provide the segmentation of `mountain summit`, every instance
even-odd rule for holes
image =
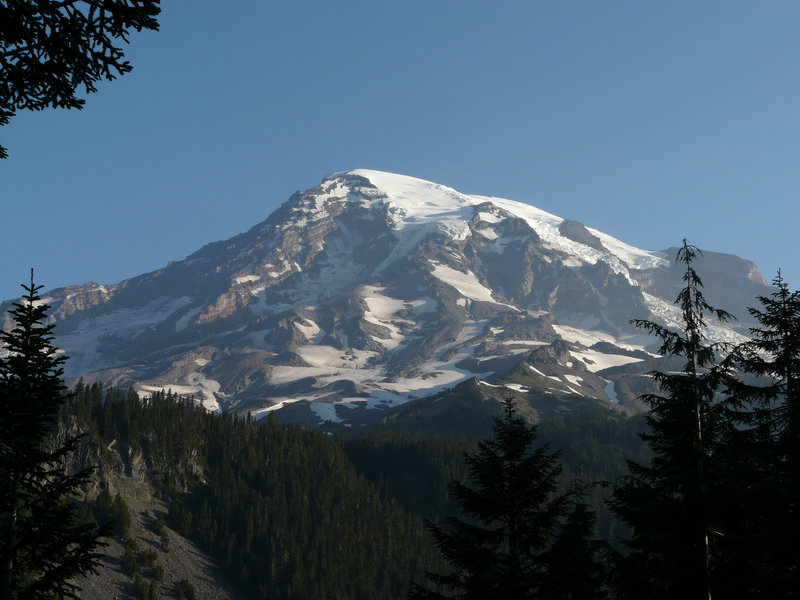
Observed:
[[[435,393],[472,377],[489,378],[546,349],[573,371],[586,374],[543,375],[553,388],[612,402],[615,392],[600,385],[602,370],[641,360],[649,340],[629,325],[631,318],[647,318],[669,325],[678,317],[672,302],[680,286],[680,273],[671,262],[675,251],[643,251],[601,232],[517,201],[465,194],[433,182],[378,171],[356,170],[327,176],[318,186],[293,196],[263,222],[230,240],[213,243],[162,269],[112,285],[88,284],[54,290],[46,299],[58,324],[56,343],[70,355],[67,375],[148,392],[164,388],[195,396],[207,409],[264,412],[293,403],[307,404],[321,419],[341,419],[350,409],[392,406]],[[716,292],[723,307],[745,317],[744,307],[768,289],[753,263],[728,255],[707,252],[698,264],[713,301]],[[719,339],[740,339],[747,323],[715,327],[709,334]]]

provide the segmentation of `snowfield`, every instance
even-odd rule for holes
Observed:
[[[491,203],[512,215],[522,218],[551,246],[574,256],[577,264],[593,264],[602,259],[609,263],[616,272],[623,274],[633,283],[627,268],[645,269],[670,264],[661,253],[638,249],[608,235],[593,229],[588,230],[600,239],[607,251],[603,252],[567,238],[560,233],[559,228],[564,219],[524,203],[496,197],[464,194],[446,186],[407,176],[358,168],[348,173],[366,178],[378,188],[392,210],[394,230],[402,242],[397,252],[401,254],[414,246],[414,238],[421,237],[419,228],[432,225],[451,235],[455,239],[464,239],[468,232],[466,223],[472,216],[472,207],[480,204]],[[479,219],[489,223],[498,223],[503,219],[499,216],[481,211]]]

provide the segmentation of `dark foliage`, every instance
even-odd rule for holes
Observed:
[[[568,497],[556,493],[561,470],[558,453],[551,453],[546,445],[533,449],[537,429],[516,413],[516,402],[510,399],[505,402],[504,417],[496,420],[492,437],[479,442],[475,452],[464,454],[471,484],[453,481],[449,490],[464,518],[447,517],[447,530],[428,520],[427,525],[436,546],[452,569],[449,574],[426,573],[432,588],[413,585],[410,594],[411,598],[509,599],[585,597],[575,587],[581,581],[597,581],[601,566],[585,537],[593,533],[594,521],[585,505],[576,503],[570,512]],[[574,579],[563,564],[557,562],[565,556],[570,556],[570,567],[581,573],[580,579]],[[561,519],[569,513],[566,523]],[[589,563],[580,563],[584,557]]]
[[[159,0],[69,0],[55,1],[7,0],[0,3],[0,126],[6,125],[18,110],[42,110],[46,108],[82,108],[86,101],[76,95],[81,85],[87,94],[96,91],[96,83],[102,80],[111,80],[130,71],[132,67],[125,59],[120,44],[128,42],[129,31],[158,28]],[[7,158],[7,150],[0,145],[0,159]]]
[[[61,407],[65,399],[61,365],[66,359],[52,345],[52,325],[46,325],[47,305],[38,297],[41,286],[35,285],[32,274],[30,286],[22,286],[27,294],[9,311],[14,323],[10,332],[0,332],[0,346],[6,353],[0,357],[0,598],[7,600],[12,598],[77,597],[71,579],[95,568],[98,562],[101,533],[93,522],[80,522],[78,507],[69,500],[90,476],[89,470],[70,475],[62,468],[62,461],[72,453],[79,440],[73,438],[48,446]]]
[[[727,518],[726,535],[720,539],[720,552],[724,555],[722,589],[732,595],[744,593],[753,598],[793,598],[800,594],[800,441],[800,293],[790,291],[779,272],[773,283],[777,291],[769,296],[759,297],[760,307],[748,309],[759,325],[751,329],[752,340],[739,347],[729,360],[752,379],[746,383],[740,380],[729,381],[725,415],[727,423],[722,451],[726,480],[730,482],[723,507]]]
[[[457,508],[448,496],[448,486],[451,480],[465,481],[468,475],[462,454],[467,450],[473,450],[478,441],[466,436],[444,436],[436,437],[381,428],[373,428],[361,435],[341,435],[339,440],[348,458],[357,471],[379,487],[384,495],[397,499],[406,509],[429,519],[436,519],[441,515],[453,513]]]
[[[701,291],[702,282],[691,265],[698,250],[684,241],[676,260],[684,265],[684,287],[675,300],[681,311],[683,330],[676,332],[649,321],[635,321],[637,325],[661,338],[661,355],[681,357],[683,366],[680,372],[651,372],[663,394],[649,394],[642,398],[651,407],[647,417],[649,432],[641,435],[655,454],[648,464],[629,463],[631,473],[616,486],[610,504],[614,512],[632,531],[632,537],[624,542],[630,554],[620,556],[616,585],[620,596],[634,598],[707,598],[711,584],[710,559],[714,526],[709,502],[717,469],[711,465],[714,446],[718,436],[715,397],[724,374],[716,365],[717,353],[725,349],[720,344],[708,344],[705,338],[706,314],[712,314],[722,321],[731,318],[727,312],[712,308],[705,300]]]
[[[576,480],[573,485],[568,498],[570,505],[565,519],[560,523],[558,536],[544,557],[547,570],[539,589],[539,598],[555,600],[600,600],[608,597],[605,581],[607,568],[601,557],[607,553],[607,544],[594,538],[597,518],[593,508],[585,501],[588,490],[585,485]]]

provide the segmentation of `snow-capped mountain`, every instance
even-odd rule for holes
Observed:
[[[132,385],[144,392],[165,388],[194,396],[209,409],[264,412],[297,402],[305,403],[323,419],[339,419],[354,407],[387,407],[432,394],[474,377],[486,379],[516,367],[523,360],[556,390],[616,401],[613,381],[603,378],[604,370],[642,360],[652,341],[630,326],[631,318],[648,318],[667,324],[676,322],[677,309],[671,304],[680,286],[681,271],[673,265],[675,249],[659,252],[639,250],[606,234],[517,201],[463,194],[451,188],[410,177],[369,170],[356,170],[329,176],[318,186],[293,196],[263,222],[230,240],[209,244],[183,260],[156,271],[112,285],[88,284],[54,290],[46,298],[56,323],[57,344],[70,355],[66,375],[117,386]],[[707,252],[697,265],[706,283],[709,299],[741,317],[757,295],[769,292],[753,263],[731,256]],[[747,323],[714,327],[710,334],[720,339],[740,340]],[[546,372],[534,361],[537,355],[557,357],[560,367]]]

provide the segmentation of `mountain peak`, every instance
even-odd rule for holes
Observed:
[[[646,269],[669,265],[663,253],[639,249],[601,232],[544,211],[528,203],[490,196],[466,194],[437,183],[405,175],[366,169],[356,169],[325,177],[323,184],[336,182],[356,193],[355,197],[365,204],[382,203],[388,206],[394,229],[401,230],[407,227],[434,222],[439,224],[441,229],[457,236],[465,234],[463,224],[478,216],[491,224],[509,217],[516,217],[525,221],[544,242],[579,259],[581,263],[595,264],[599,259],[608,262],[616,272],[623,273],[629,268]],[[582,236],[575,236],[576,225],[580,225]],[[474,211],[477,206],[486,206],[488,210]]]
[[[52,291],[49,296],[58,344],[73,358],[66,365],[68,376],[146,391],[165,389],[194,397],[209,409],[263,412],[292,404],[325,418],[344,418],[370,408],[391,406],[436,393],[472,377],[498,377],[538,348],[561,339],[565,365],[536,367],[549,384],[601,399],[607,395],[601,375],[586,375],[631,358],[618,348],[642,349],[648,340],[629,325],[630,318],[651,318],[669,327],[676,322],[672,304],[675,272],[663,254],[634,248],[609,235],[519,201],[463,193],[443,185],[408,176],[365,169],[328,175],[318,186],[296,193],[262,223],[228,240],[209,244],[182,261],[112,286],[89,285]],[[736,283],[748,300],[767,291],[754,277],[740,277]],[[735,258],[716,261],[719,281],[732,272],[751,272]],[[738,333],[722,327],[714,334],[732,340]],[[598,341],[607,344],[600,350],[590,349]]]

